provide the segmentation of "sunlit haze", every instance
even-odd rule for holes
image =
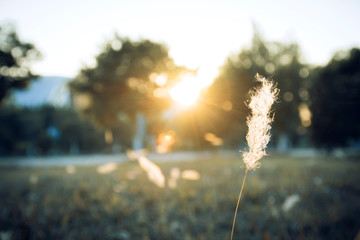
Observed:
[[[195,103],[200,94],[201,90],[206,87],[207,87],[207,84],[203,82],[200,78],[195,77],[195,76],[188,75],[183,77],[183,79],[170,90],[170,96],[171,96],[173,100],[182,105],[187,106],[192,104]]]
[[[239,52],[241,48],[249,44],[253,33],[252,23],[256,23],[267,40],[294,41],[299,43],[308,62],[316,64],[325,64],[335,51],[360,45],[360,33],[358,29],[360,2],[352,0],[342,1],[287,1],[283,0],[273,1],[195,1],[145,1],[141,0],[129,1],[116,1],[112,0],[100,1],[47,1],[43,0],[31,1],[20,0],[8,1],[0,0],[0,6],[1,12],[0,23],[11,22],[15,23],[21,39],[32,42],[43,54],[43,60],[33,66],[33,70],[40,75],[74,77],[84,64],[90,65],[94,64],[94,56],[100,52],[100,48],[106,39],[111,39],[115,32],[135,40],[145,38],[167,44],[171,55],[177,64],[193,68],[200,68],[203,72],[208,72],[207,77],[211,80],[217,73],[218,67],[223,64],[227,56],[234,52]]]
[[[178,103],[182,104],[183,105],[189,105],[195,102],[199,95],[199,90],[197,86],[192,85],[191,81],[187,80],[184,80],[175,86],[170,92],[171,97]]]

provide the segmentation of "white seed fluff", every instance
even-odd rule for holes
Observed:
[[[277,99],[278,89],[274,87],[273,81],[270,81],[258,74],[256,76],[256,80],[262,83],[261,87],[254,90],[251,95],[252,95],[249,105],[248,105],[251,110],[251,114],[247,120],[247,124],[249,129],[246,138],[248,145],[248,151],[243,153],[243,159],[245,163],[248,170],[254,169],[260,166],[259,160],[266,154],[265,150],[267,145],[270,140],[270,134],[271,124],[273,120],[270,116],[270,110],[272,105],[275,101]]]

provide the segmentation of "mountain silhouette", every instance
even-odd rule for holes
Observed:
[[[22,90],[14,90],[12,93],[12,102],[16,105],[26,107],[35,107],[43,105],[66,106],[71,106],[71,99],[69,90],[67,85],[71,78],[59,77],[39,77],[31,82],[30,86],[26,89]]]

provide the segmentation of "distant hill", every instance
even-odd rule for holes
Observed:
[[[59,77],[40,77],[30,82],[29,88],[22,90],[13,90],[12,95],[12,101],[15,105],[27,107],[35,107],[47,104],[57,106],[71,106],[71,100],[70,93],[68,88],[67,83],[72,80],[71,78]]]

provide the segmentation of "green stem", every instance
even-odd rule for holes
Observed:
[[[237,213],[241,197],[245,183],[246,177],[249,169],[247,167],[245,174],[242,185],[239,195],[237,203],[235,212],[233,222],[231,234],[230,240],[232,240],[233,236],[234,229]]]

